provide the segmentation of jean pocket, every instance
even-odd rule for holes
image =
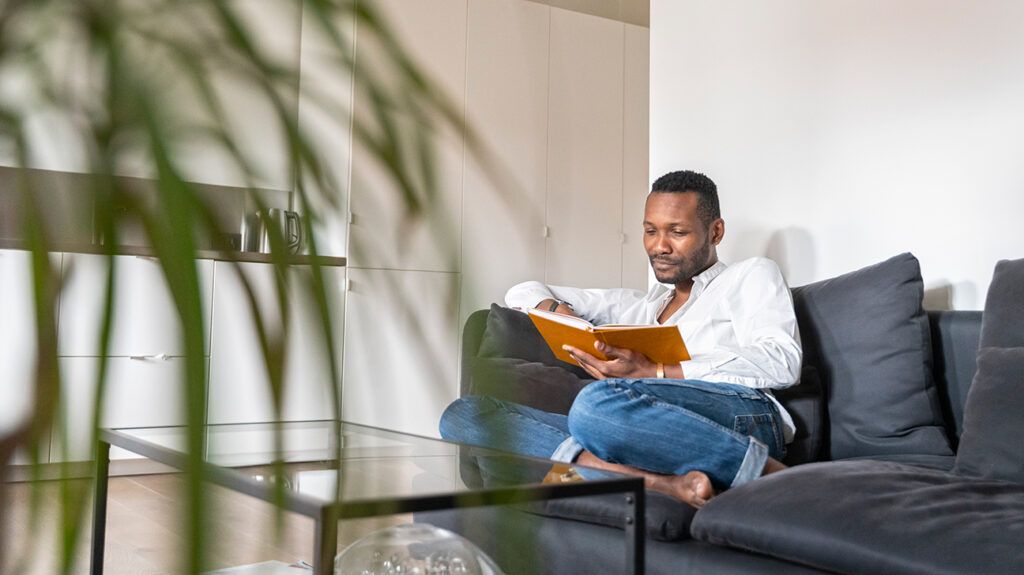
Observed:
[[[785,447],[774,414],[755,414],[753,415],[737,415],[734,419],[734,431],[745,436],[752,436],[766,444],[774,457],[781,457]]]

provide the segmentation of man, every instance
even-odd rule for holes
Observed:
[[[596,324],[675,324],[679,329],[693,359],[673,365],[656,364],[638,352],[597,344],[609,361],[601,361],[586,350],[565,348],[595,380],[580,392],[566,417],[487,397],[463,397],[448,407],[441,420],[441,435],[449,439],[644,476],[647,486],[699,507],[719,491],[785,468],[780,461],[795,430],[791,417],[768,391],[796,384],[800,371],[802,354],[791,294],[775,262],[757,257],[728,266],[717,259],[717,248],[725,233],[715,184],[703,174],[683,171],[666,174],[654,183],[645,205],[644,244],[658,283],[646,293],[622,289],[578,289],[527,282],[513,287],[505,298],[509,307],[536,308],[578,315]]]

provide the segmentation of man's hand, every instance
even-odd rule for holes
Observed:
[[[584,370],[597,379],[614,378],[653,378],[657,376],[657,365],[641,353],[627,349],[613,347],[596,341],[595,348],[610,359],[606,361],[602,361],[591,354],[572,346],[563,346],[576,360]]]
[[[552,305],[556,303],[556,300],[552,299],[545,299],[538,303],[535,307],[537,309],[543,310],[570,316],[579,317],[575,312],[571,306],[561,303],[559,303],[555,309],[550,309]]]

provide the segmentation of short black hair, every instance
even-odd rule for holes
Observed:
[[[667,173],[659,178],[653,183],[651,193],[675,193],[692,192],[698,194],[698,214],[704,224],[709,225],[715,220],[721,217],[716,184],[704,174],[687,170]]]

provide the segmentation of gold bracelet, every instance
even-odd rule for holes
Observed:
[[[665,378],[664,364],[661,363],[657,363],[656,372],[656,378],[661,379]]]

